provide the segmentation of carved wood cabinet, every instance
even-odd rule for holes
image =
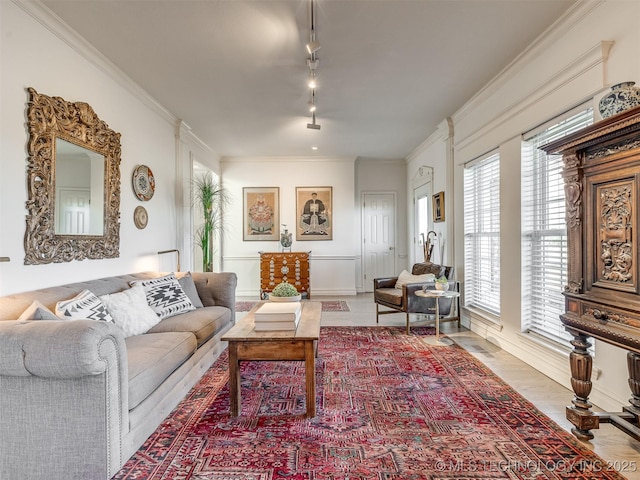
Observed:
[[[561,321],[574,338],[571,343],[574,348],[570,356],[571,382],[575,395],[571,405],[566,410],[566,416],[574,426],[571,432],[582,441],[594,438],[591,430],[599,428],[599,422],[612,424],[640,441],[640,430],[637,426],[640,415],[640,297],[638,249],[640,206],[640,106],[606,119],[543,147],[546,152],[562,154],[568,236],[568,283],[565,289],[565,312],[561,316]],[[588,398],[591,391],[592,358],[589,352],[589,336],[627,350],[627,364],[631,393],[630,404],[618,412],[594,413]]]
[[[310,252],[260,252],[260,298],[265,299],[267,293],[271,292],[279,283],[286,281],[294,286],[303,297],[310,298]]]

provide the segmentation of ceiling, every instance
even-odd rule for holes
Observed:
[[[322,130],[308,129],[307,55],[304,46],[309,41],[310,25],[309,0],[42,0],[46,5],[179,119],[183,120],[201,140],[223,157],[252,156],[309,156],[390,159],[404,158],[433,132],[438,124],[466,102],[574,4],[576,0],[315,0],[316,36],[322,46],[318,53],[317,121]]]

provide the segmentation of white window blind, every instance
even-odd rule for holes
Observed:
[[[484,310],[496,315],[500,314],[500,160],[497,152],[465,166],[464,175],[464,263],[465,267],[464,290],[465,306]]]
[[[548,155],[538,147],[581,129],[593,122],[593,109],[581,106],[548,123],[537,131],[526,134],[522,145],[521,190],[522,268],[522,326],[524,331],[533,332],[551,340],[565,344],[572,338],[565,330],[559,317],[564,310],[564,299],[562,292],[567,282],[567,233],[566,229],[564,183],[561,173],[563,165],[561,155]]]

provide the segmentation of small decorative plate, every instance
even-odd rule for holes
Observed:
[[[139,200],[144,201],[148,201],[153,197],[155,189],[155,180],[151,169],[145,165],[140,165],[134,169],[132,178],[133,190]]]
[[[146,210],[143,206],[137,206],[134,211],[134,222],[135,226],[139,229],[143,229],[147,226],[148,220],[148,214]]]

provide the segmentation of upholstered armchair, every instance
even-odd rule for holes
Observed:
[[[413,265],[411,275],[404,272],[399,276],[374,279],[374,301],[376,305],[376,322],[378,323],[380,314],[406,313],[407,335],[410,331],[410,314],[420,314],[435,315],[436,303],[435,298],[419,297],[414,293],[421,290],[425,285],[430,289],[435,289],[435,282],[429,278],[439,278],[443,276],[449,280],[449,290],[457,290],[457,283],[453,279],[454,267],[428,263],[418,263]],[[440,322],[455,321],[460,325],[458,298],[440,298],[439,305]],[[381,306],[386,308],[380,311]]]

